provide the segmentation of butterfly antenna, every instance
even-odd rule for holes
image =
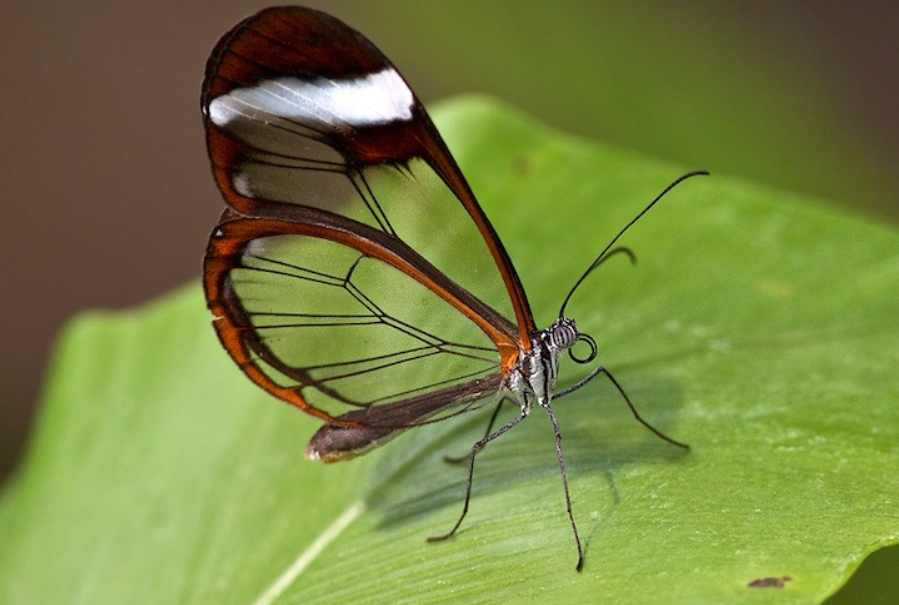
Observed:
[[[636,262],[636,258],[629,248],[623,247],[612,250],[612,248],[628,229],[639,220],[671,190],[685,180],[694,176],[709,175],[707,170],[690,171],[676,179],[662,191],[642,210],[615,235],[593,262],[575,283],[566,296],[560,308],[559,318],[564,316],[567,305],[575,292],[590,274],[594,270],[608,258],[617,253],[621,252],[625,253],[630,257],[632,262]]]

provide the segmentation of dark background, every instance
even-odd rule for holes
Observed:
[[[878,221],[899,221],[899,111],[899,3],[759,0],[618,3],[574,0],[547,2],[457,0],[438,4],[405,0],[313,2],[365,32],[396,63],[425,102],[464,92],[486,92],[509,101],[560,129],[674,160],[689,168],[703,168],[817,195]],[[158,0],[151,2],[5,0],[0,8],[0,122],[0,164],[4,180],[0,195],[0,256],[3,262],[0,364],[0,478],[6,476],[20,457],[54,337],[65,321],[82,309],[135,306],[188,281],[198,282],[206,238],[222,207],[207,166],[197,100],[206,56],[218,37],[243,17],[266,5],[260,2]]]

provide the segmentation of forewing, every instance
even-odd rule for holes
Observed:
[[[395,68],[368,40],[336,19],[311,9],[283,7],[265,10],[237,26],[218,43],[208,64],[202,102],[209,148],[216,179],[230,206],[243,215],[291,218],[297,206],[317,208],[360,222],[404,241],[456,283],[504,316],[516,320],[509,337],[527,345],[533,322],[521,285],[506,253],[423,107]]]

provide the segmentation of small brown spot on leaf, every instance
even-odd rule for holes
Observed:
[[[783,588],[786,584],[793,579],[789,576],[782,576],[780,577],[768,577],[755,579],[747,584],[748,587],[755,588]]]

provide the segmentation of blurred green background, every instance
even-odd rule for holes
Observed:
[[[899,92],[899,4],[886,1],[833,2],[757,0],[662,2],[463,0],[443,2],[335,0],[308,4],[327,10],[364,32],[394,61],[426,103],[465,92],[488,93],[512,102],[557,128],[678,162],[685,168],[704,168],[822,197],[841,207],[895,224],[899,219],[899,113],[894,109]],[[0,214],[0,254],[6,262],[0,319],[4,336],[0,380],[3,390],[0,435],[0,476],[7,476],[20,456],[52,338],[66,318],[83,308],[135,305],[199,275],[206,237],[222,206],[207,169],[197,99],[206,55],[219,36],[244,16],[266,5],[262,2],[152,2],[6,0],[0,8],[0,56],[6,94],[0,96],[0,160],[5,178]]]

